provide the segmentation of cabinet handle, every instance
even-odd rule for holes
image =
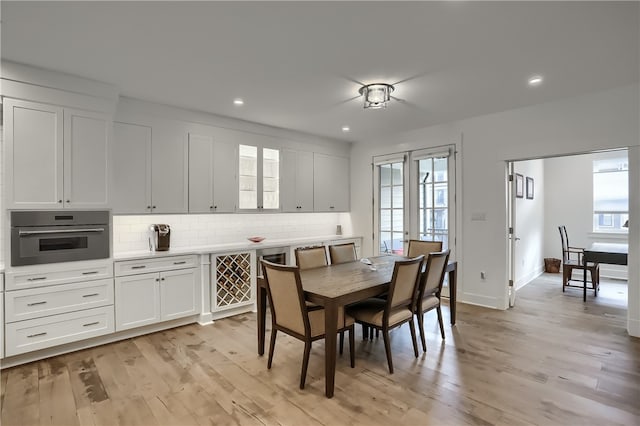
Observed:
[[[83,324],[83,327],[86,327],[99,324],[99,321],[94,321],[96,322],[86,323],[88,324]]]
[[[42,301],[38,302],[28,303],[27,306],[31,306],[42,305],[48,303],[45,301]]]
[[[32,338],[40,336],[43,336],[47,334],[47,332],[41,332],[43,333],[31,334],[33,335],[28,335],[27,338]]]
[[[59,201],[58,199],[58,203],[62,203],[62,202],[61,198]]]
[[[162,276],[161,281],[165,281],[165,278],[163,277]]]
[[[151,209],[151,206],[149,205],[148,204],[147,209]]]
[[[210,210],[214,208],[215,207],[211,206],[209,208]]]
[[[100,294],[98,293],[93,293],[91,294],[84,295],[81,297],[85,298],[97,296]]]
[[[97,274],[100,272],[98,271],[89,271],[87,272],[83,272],[82,275],[90,275]]]
[[[172,263],[175,265],[185,264],[188,262],[184,261],[176,261]]]
[[[152,209],[156,209],[156,206],[154,205],[153,204]]]
[[[29,278],[26,280],[30,282],[34,281],[38,281],[45,280],[47,279],[46,275],[45,277],[39,277]]]
[[[68,198],[66,201],[66,203],[70,203],[71,202]]]
[[[215,209],[217,209],[217,205],[216,205],[212,207]]]
[[[155,281],[158,282],[160,281],[159,278],[156,278]]]
[[[135,266],[132,266],[131,269],[142,269],[146,268],[146,265],[139,265]]]
[[[334,209],[334,206],[330,206],[330,209]]]

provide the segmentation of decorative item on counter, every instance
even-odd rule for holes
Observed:
[[[337,225],[336,228],[336,235],[342,235],[342,229],[341,225]]]
[[[255,243],[258,243],[262,242],[265,238],[266,237],[257,236],[253,236],[255,237],[249,237],[248,240]]]

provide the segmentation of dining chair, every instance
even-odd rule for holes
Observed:
[[[575,269],[584,271],[585,267],[582,257],[584,252],[584,248],[570,246],[567,233],[566,226],[562,225],[558,227],[560,235],[562,247],[562,258],[563,284],[562,288],[564,293],[566,287],[575,287],[584,288],[584,283],[582,279],[578,280],[574,280],[572,277],[573,271]],[[599,287],[599,264],[597,263],[588,262],[586,269],[590,272],[591,280],[590,282],[595,293]],[[570,281],[579,281],[580,285],[572,285]]]
[[[382,331],[389,371],[393,375],[393,365],[391,351],[389,331],[405,323],[409,323],[415,357],[418,357],[418,350],[416,338],[415,327],[413,320],[413,307],[416,289],[424,259],[423,254],[415,258],[407,260],[400,260],[395,262],[387,299],[372,298],[353,305],[347,308],[347,314],[363,326]]]
[[[321,307],[310,311],[306,306],[298,267],[281,265],[262,260],[262,264],[269,302],[271,307],[272,326],[267,367],[271,370],[277,332],[280,331],[305,342],[300,382],[300,389],[304,389],[312,342],[324,338],[325,310]],[[355,367],[354,338],[354,319],[346,315],[343,309],[338,312],[338,332],[349,331],[350,363],[351,367]]]
[[[331,264],[337,264],[355,261],[357,258],[355,246],[355,243],[350,243],[335,245],[329,245],[329,256]]]
[[[320,267],[328,265],[325,247],[323,246],[314,246],[310,247],[304,247],[296,248],[294,254],[295,252],[296,263],[301,270],[303,270]]]
[[[422,254],[426,257],[432,252],[438,252],[442,251],[442,241],[429,241],[417,240],[413,239],[409,240],[407,256],[412,258]]]
[[[426,266],[421,274],[420,282],[414,304],[414,312],[417,317],[423,351],[426,352],[426,342],[424,326],[424,314],[429,311],[436,309],[442,340],[445,336],[441,306],[441,295],[446,269],[448,262],[450,251],[430,252],[426,261]]]

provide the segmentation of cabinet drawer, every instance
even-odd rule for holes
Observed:
[[[47,269],[36,267],[24,270],[8,272],[6,275],[6,291],[48,286],[59,284],[66,284],[76,282],[85,282],[88,280],[95,280],[113,277],[113,263],[110,261],[98,263],[91,265],[78,265],[70,266],[48,265]]]
[[[87,310],[12,323],[5,326],[6,334],[5,356],[11,356],[94,337],[114,332],[114,315],[113,306],[107,306]]]
[[[115,276],[122,276],[153,272],[186,268],[192,268],[198,266],[198,255],[184,255],[150,259],[144,259],[132,261],[123,261],[115,263]]]
[[[113,286],[113,278],[86,282],[44,287],[7,292],[6,297],[6,323],[42,317],[49,315],[59,314],[113,304],[114,297]]]

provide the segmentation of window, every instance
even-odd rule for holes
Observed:
[[[629,219],[628,210],[628,161],[626,153],[622,154],[618,153],[615,157],[602,158],[593,161],[593,232],[627,232],[625,225]]]

